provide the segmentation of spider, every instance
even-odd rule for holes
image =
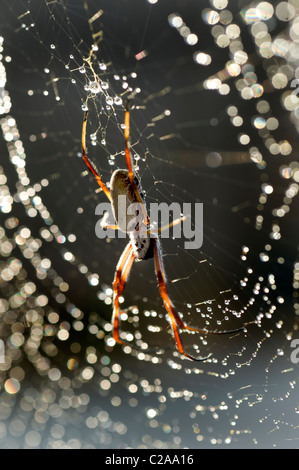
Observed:
[[[148,229],[141,234],[141,224],[137,224],[132,231],[125,230],[129,236],[129,242],[126,246],[118,262],[113,283],[113,309],[112,320],[114,341],[123,345],[128,344],[119,337],[120,300],[128,277],[135,259],[142,260],[154,258],[155,271],[161,298],[167,311],[170,324],[178,351],[190,360],[199,361],[204,361],[211,356],[195,358],[184,350],[179,330],[185,330],[200,333],[204,335],[212,335],[231,334],[244,331],[244,327],[233,330],[217,331],[210,331],[192,327],[183,322],[176,310],[168,292],[164,263],[158,234],[150,231],[150,220],[146,210],[146,205],[140,182],[134,169],[129,145],[130,135],[130,103],[128,99],[125,109],[125,125],[124,132],[126,169],[118,169],[113,172],[110,181],[110,191],[86,155],[86,128],[88,111],[85,112],[82,130],[82,155],[85,163],[96,179],[99,185],[111,203],[113,213],[117,225],[106,225],[106,227],[122,230],[120,227],[118,209],[118,196],[125,196],[127,208],[130,204],[139,203],[142,211],[142,222]]]

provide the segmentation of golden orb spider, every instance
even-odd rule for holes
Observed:
[[[210,331],[189,326],[184,323],[177,312],[168,292],[165,271],[158,234],[150,231],[150,220],[146,210],[145,201],[141,188],[141,184],[136,175],[133,167],[131,154],[129,146],[130,132],[130,106],[128,100],[126,104],[124,137],[125,141],[125,157],[127,166],[127,170],[116,169],[113,173],[110,180],[110,191],[104,183],[98,173],[89,160],[86,153],[86,128],[88,111],[86,111],[83,122],[82,133],[82,155],[85,163],[96,179],[99,185],[111,203],[112,209],[117,225],[106,225],[106,227],[119,229],[118,196],[125,196],[126,200],[126,208],[131,204],[140,203],[143,214],[143,224],[147,227],[147,231],[141,235],[140,228],[138,224],[134,227],[134,231],[126,231],[129,236],[130,241],[125,248],[118,262],[113,283],[113,313],[112,317],[113,331],[113,337],[116,342],[125,345],[129,345],[125,341],[121,340],[119,334],[119,326],[120,304],[119,300],[123,293],[124,288],[135,259],[142,260],[154,258],[155,270],[159,288],[160,294],[169,317],[169,321],[178,351],[189,359],[197,361],[203,361],[211,356],[197,358],[193,357],[185,351],[180,337],[179,330],[186,330],[199,333],[206,335],[212,335],[231,334],[244,331],[244,327],[232,330],[218,331]]]

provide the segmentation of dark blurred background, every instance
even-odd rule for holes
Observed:
[[[298,111],[290,105],[291,81],[298,76],[296,23],[297,14],[295,2],[242,2],[178,0],[151,2],[144,0],[101,1],[83,0],[50,2],[33,1],[1,2],[0,34],[3,38],[2,60],[7,74],[4,88],[11,98],[11,109],[3,112],[3,120],[12,115],[20,135],[11,139],[2,121],[3,136],[0,140],[2,202],[11,194],[11,209],[1,212],[1,336],[5,344],[5,363],[0,365],[0,447],[54,448],[69,447],[121,448],[296,447],[298,438],[298,366],[290,361],[290,341],[297,336],[298,240]],[[184,250],[184,240],[161,240],[172,299],[185,320],[198,327],[225,329],[256,321],[245,336],[199,338],[183,335],[189,352],[198,344],[198,355],[214,354],[207,363],[192,363],[177,356],[157,287],[152,260],[134,264],[124,295],[129,317],[122,327],[134,336],[133,344],[147,344],[151,354],[140,355],[139,348],[125,349],[110,342],[111,287],[115,269],[126,240],[100,240],[95,235],[95,207],[106,199],[81,159],[81,136],[84,105],[88,96],[89,118],[87,130],[88,153],[106,183],[115,168],[124,168],[123,105],[107,106],[107,97],[127,99],[126,86],[141,90],[133,94],[131,117],[132,152],[140,156],[138,172],[149,202],[204,202],[204,242],[201,250]],[[10,144],[21,140],[26,155],[24,169],[15,159]],[[96,73],[100,78],[104,93],[92,94],[86,88]],[[234,74],[227,63],[238,64],[235,51],[244,51],[248,58]],[[195,57],[199,51],[212,58],[208,66],[199,64]],[[190,33],[173,26],[173,18],[181,18]],[[210,77],[220,79],[223,88],[209,89]],[[270,53],[261,55],[264,36],[264,49],[270,44]],[[245,88],[257,94],[246,100]],[[241,127],[232,118],[241,116]],[[90,55],[92,43],[99,48]],[[270,118],[279,124],[272,129]],[[157,356],[155,348],[165,348]]]

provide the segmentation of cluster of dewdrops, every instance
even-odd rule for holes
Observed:
[[[203,87],[209,90],[214,90],[223,95],[229,94],[233,85],[237,89],[242,100],[256,100],[256,115],[250,118],[253,129],[257,131],[261,138],[262,144],[272,155],[290,155],[292,151],[292,145],[285,139],[276,141],[275,132],[279,126],[279,119],[274,116],[269,104],[264,95],[264,84],[260,82],[255,66],[245,50],[242,40],[240,26],[234,22],[234,17],[229,9],[227,0],[212,0],[213,8],[207,8],[202,11],[202,17],[204,22],[211,26],[211,33],[217,46],[222,49],[227,50],[230,57],[222,70],[205,80]],[[244,25],[249,31],[255,46],[255,53],[266,69],[267,76],[266,85],[274,91],[281,91],[280,99],[282,107],[290,113],[290,118],[294,125],[299,129],[299,98],[294,89],[299,72],[298,65],[298,49],[296,45],[299,39],[298,17],[296,15],[296,5],[294,1],[281,2],[275,7],[268,2],[259,2],[255,7],[241,10],[241,17]],[[250,135],[242,131],[242,126],[248,117],[241,115],[237,106],[233,105],[228,108],[227,112],[233,126],[241,129],[238,138],[241,145],[246,146],[252,160],[262,169],[266,164],[263,158],[263,150],[250,146]],[[191,31],[179,14],[171,14],[168,19],[170,26],[175,27],[188,45],[193,46],[198,43],[199,37]],[[213,60],[212,54],[201,49],[193,53],[194,61],[201,66],[209,66]],[[284,32],[271,36],[272,25],[278,21],[287,23],[289,27],[289,37]]]
[[[280,2],[275,6],[268,2],[257,2],[254,6],[241,9],[240,14],[241,21],[251,36],[254,47],[254,61],[246,52],[242,40],[240,24],[235,23],[227,0],[211,0],[212,7],[203,9],[202,14],[203,21],[211,27],[211,33],[217,46],[227,52],[229,58],[222,69],[212,75],[203,82],[203,88],[228,96],[233,86],[237,90],[241,101],[254,100],[256,112],[252,117],[241,113],[239,104],[235,103],[227,107],[226,111],[231,124],[239,130],[238,141],[245,149],[249,158],[261,171],[267,168],[267,159],[264,155],[288,157],[292,154],[293,149],[291,144],[287,139],[275,136],[280,134],[280,118],[275,115],[265,95],[265,90],[278,94],[282,110],[289,112],[290,121],[299,131],[299,97],[297,92],[299,71],[298,62],[299,21],[296,13],[298,6],[295,0]],[[270,241],[260,253],[260,261],[267,262],[271,257],[272,242],[281,238],[280,224],[277,219],[282,218],[290,212],[292,201],[297,196],[299,188],[299,166],[296,160],[280,165],[279,174],[285,180],[289,180],[279,206],[272,211],[274,219],[270,236]],[[263,176],[255,224],[257,230],[262,230],[264,222],[264,210],[276,188]],[[176,29],[187,45],[194,46],[199,42],[200,37],[193,33],[180,15],[175,13],[168,17],[170,26]],[[196,65],[208,67],[213,61],[212,53],[198,49],[192,54]],[[213,153],[208,156],[207,164],[212,167],[219,166],[222,161],[221,153]],[[252,132],[260,138],[260,147],[251,145],[251,134],[242,130],[244,125],[248,128],[248,119],[252,128]],[[267,78],[261,82],[255,64],[263,63]],[[284,31],[275,34],[275,25],[279,22],[288,26],[288,34]],[[276,261],[280,264],[284,264],[284,259],[281,255]]]

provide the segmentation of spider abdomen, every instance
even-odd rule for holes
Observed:
[[[138,208],[140,210],[138,198],[131,183],[127,170],[118,169],[112,174],[110,182],[111,202],[112,209],[115,220],[117,223],[120,230],[127,233],[134,231],[138,214]],[[137,184],[136,185],[136,190],[138,191],[140,187],[139,182],[136,177]],[[142,203],[145,208],[144,201]]]
[[[136,232],[132,232],[131,234],[130,232],[130,238],[135,256],[140,260],[144,260],[148,259],[153,258],[153,252],[152,241],[150,237],[150,236],[144,238],[137,235],[136,237]]]

